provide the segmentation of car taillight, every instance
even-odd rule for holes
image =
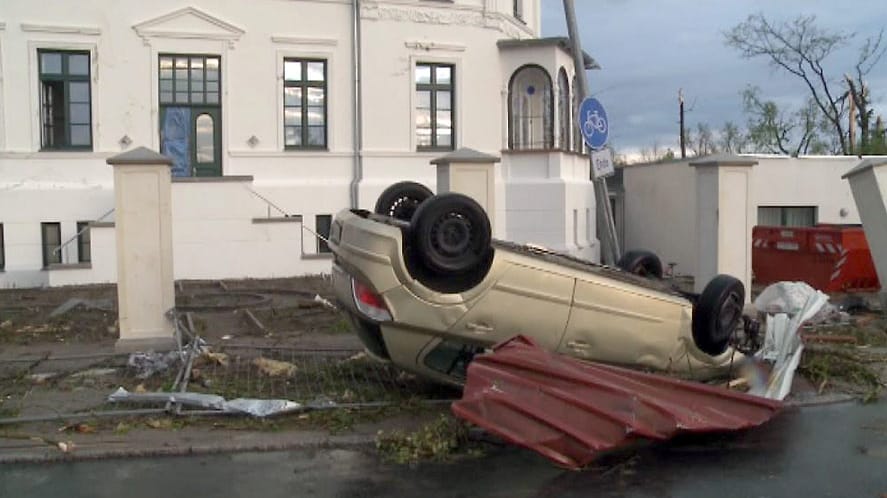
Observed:
[[[359,311],[369,318],[376,321],[390,321],[392,318],[387,308],[381,295],[377,294],[373,289],[353,278],[352,279],[352,285],[354,300]]]

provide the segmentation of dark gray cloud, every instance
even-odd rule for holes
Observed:
[[[607,107],[615,147],[628,151],[649,147],[656,143],[661,147],[674,147],[677,142],[677,91],[683,87],[687,107],[692,109],[687,118],[689,125],[702,121],[718,129],[726,120],[744,124],[740,93],[749,84],[761,86],[766,97],[779,102],[801,102],[807,96],[801,83],[770,67],[765,61],[741,59],[736,51],[724,45],[723,33],[742,21],[750,14],[761,12],[772,19],[789,20],[800,14],[815,14],[820,24],[827,29],[858,33],[857,43],[887,25],[887,11],[882,0],[857,0],[840,2],[811,0],[575,0],[583,46],[604,68],[588,73],[591,90]],[[566,30],[561,0],[542,0],[542,36],[566,35]],[[868,79],[879,111],[887,104],[887,61],[886,57]],[[839,76],[854,65],[855,50],[847,50],[828,60],[834,76]]]

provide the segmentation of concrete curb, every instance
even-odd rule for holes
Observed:
[[[279,434],[274,434],[275,440],[267,441],[266,433],[250,434],[256,438],[264,441],[240,442],[220,438],[216,440],[178,446],[170,446],[168,442],[157,446],[119,449],[119,442],[100,441],[96,446],[77,447],[73,452],[65,453],[56,448],[39,442],[30,447],[0,450],[0,464],[45,463],[83,461],[119,458],[169,457],[246,452],[265,452],[316,449],[372,447],[375,443],[375,435],[366,434],[329,436],[310,433],[298,432],[290,434],[296,438],[281,438]]]

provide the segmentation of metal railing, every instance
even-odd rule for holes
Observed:
[[[89,230],[89,223],[87,226],[80,230],[74,235],[61,244],[57,247],[52,250],[53,255],[57,254],[63,250],[65,250],[70,244],[79,239],[79,238],[85,231]],[[104,220],[109,216],[114,213],[115,209],[116,208],[112,208],[106,212],[98,218],[94,220],[91,220],[91,222],[100,222]],[[67,258],[67,250],[62,256],[66,256],[60,259],[63,264]]]

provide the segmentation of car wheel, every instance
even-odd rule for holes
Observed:
[[[654,253],[644,250],[633,250],[627,252],[621,257],[617,263],[617,267],[627,272],[635,274],[643,277],[661,279],[663,276],[663,269],[661,261]]]
[[[483,208],[474,200],[461,194],[449,193],[435,196],[421,204],[417,209],[411,221],[411,232],[414,246],[423,265],[436,274],[443,275],[462,274],[477,270],[487,260],[491,247],[491,229],[489,220]]]
[[[716,355],[724,352],[742,316],[743,307],[745,302],[745,292],[743,284],[736,278],[726,275],[719,275],[706,285],[693,310],[692,327],[693,338],[698,348],[709,355]]]
[[[404,221],[410,221],[418,206],[433,195],[432,191],[422,184],[408,181],[393,184],[384,190],[377,200],[374,210],[375,213],[389,216]]]

